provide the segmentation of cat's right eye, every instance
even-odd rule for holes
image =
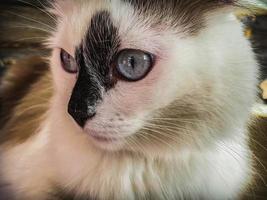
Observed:
[[[153,66],[154,62],[154,56],[150,53],[135,49],[123,49],[118,55],[116,66],[116,69],[119,75],[124,79],[128,81],[138,81],[142,79],[149,73]]]
[[[77,73],[78,71],[78,66],[75,60],[70,54],[65,51],[66,50],[61,49],[60,55],[61,63],[62,66],[65,71],[69,73]]]

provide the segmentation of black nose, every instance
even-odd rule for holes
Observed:
[[[92,119],[96,114],[97,106],[102,99],[102,93],[101,91],[103,87],[103,78],[98,78],[101,76],[99,72],[93,66],[91,62],[85,63],[86,60],[84,55],[89,56],[85,53],[83,53],[83,46],[80,51],[76,52],[76,57],[79,69],[77,80],[72,92],[68,107],[68,111],[69,113],[77,123],[77,124],[83,128],[88,120]]]
[[[86,122],[91,119],[96,115],[97,104],[101,98],[100,86],[97,82],[93,80],[92,76],[81,70],[78,79],[72,92],[68,107],[68,111],[69,113],[78,124],[79,126],[84,127]]]
[[[77,124],[83,128],[88,120],[92,119],[96,114],[95,108],[94,110],[93,107],[89,108],[89,107],[85,105],[83,107],[83,103],[80,103],[74,102],[71,100],[69,104],[68,112],[77,123]]]

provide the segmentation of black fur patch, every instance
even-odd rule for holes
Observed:
[[[112,76],[112,71],[111,64],[114,57],[117,54],[120,44],[117,28],[113,24],[111,20],[110,15],[107,11],[102,11],[97,13],[92,17],[90,26],[87,34],[81,45],[76,52],[76,59],[79,66],[79,72],[78,79],[73,92],[69,105],[69,112],[80,126],[84,126],[86,121],[91,118],[96,114],[96,107],[102,97],[101,93],[108,90],[114,86],[115,82]]]
[[[146,18],[151,18],[152,24],[162,24],[170,26],[175,28],[180,27],[184,28],[178,31],[189,33],[195,33],[203,27],[204,19],[204,14],[212,10],[226,6],[235,4],[233,0],[121,0],[124,2],[129,3],[133,6],[139,14]]]

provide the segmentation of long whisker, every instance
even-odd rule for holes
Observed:
[[[41,117],[38,117],[32,120],[26,121],[28,122],[22,123],[26,126],[31,125],[38,124],[38,122],[40,122],[43,118],[43,116],[39,116]],[[18,128],[15,126],[11,128],[11,130],[15,130]]]
[[[55,21],[53,22],[57,22],[57,18],[54,16],[44,8],[48,7],[47,6],[43,4],[40,0],[37,0],[42,6],[44,9],[40,9],[42,10],[49,16]],[[51,4],[50,3],[50,5],[51,5]]]
[[[175,148],[170,144],[164,140],[160,138],[155,134],[156,135],[149,133],[152,132],[160,134],[162,133],[156,130],[154,130],[144,127],[143,129],[148,131],[150,131],[146,133],[146,134],[160,142],[165,144],[171,148],[173,150],[175,150]]]
[[[254,142],[260,147],[264,150],[266,151],[267,154],[267,148],[264,146],[259,142],[252,138],[249,138]]]
[[[176,130],[188,130],[184,127],[186,126],[179,126],[178,124],[165,122],[162,124],[152,123],[148,122],[145,124],[157,127],[163,127],[170,128]]]
[[[26,24],[25,25],[21,24],[22,25],[12,26],[9,28],[23,28],[23,29],[27,28],[35,30],[38,30],[46,33],[51,34],[51,30],[50,32],[49,30],[38,27],[30,26]]]
[[[182,122],[191,123],[200,122],[204,122],[204,120],[198,119],[193,119],[187,118],[189,119],[183,118],[184,119],[176,118],[167,118],[161,117],[163,118],[158,117],[154,117],[151,119],[162,121],[166,122],[165,121],[169,122],[167,121],[172,122]]]
[[[220,146],[219,144],[219,148],[220,148],[225,152],[229,154],[230,156],[234,157],[238,164],[239,162],[239,161],[237,157],[235,156],[241,157],[239,158],[244,158],[244,156],[240,155],[237,151],[230,147],[225,145],[222,141]],[[267,171],[266,167],[254,153],[252,153],[252,158],[254,158],[256,162],[258,162],[263,168],[266,173]],[[262,180],[264,185],[267,186],[266,182],[262,176],[258,173],[257,174],[261,179]]]
[[[41,9],[41,8],[29,2],[27,2],[23,0],[18,0],[18,1],[28,5],[32,6],[36,8],[48,16],[55,22],[57,22],[57,19],[53,16],[47,11],[45,9]],[[38,1],[43,7],[43,8],[47,7],[39,0]]]
[[[48,107],[46,103],[45,104],[35,105],[25,109],[21,111],[16,113],[15,115],[18,116],[20,116],[30,111],[40,108],[47,108]]]
[[[138,148],[139,148],[142,153],[144,154],[145,151],[144,150],[143,146],[138,143],[138,142],[131,138],[130,137],[127,141],[127,143],[128,143],[130,148],[131,148],[132,151],[134,151],[133,146],[132,148],[132,144]],[[146,137],[143,137],[144,140],[146,140]]]
[[[159,130],[166,131],[166,130],[176,134],[176,135],[178,134],[180,134],[189,135],[185,133],[189,130],[183,127],[175,126],[159,125],[154,124],[150,123],[146,123],[146,127],[151,128],[155,128]]]
[[[48,28],[52,31],[56,30],[54,29],[55,28],[47,24],[40,21],[38,21],[34,19],[21,15],[10,11],[7,11],[7,13],[9,13],[13,15],[17,16],[30,21],[33,22],[38,23],[36,24],[42,25]]]
[[[44,41],[48,38],[46,37],[27,37],[29,38],[24,38],[16,40],[16,41],[20,42],[18,41],[24,41],[36,39],[40,39]]]

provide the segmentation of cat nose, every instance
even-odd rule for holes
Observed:
[[[80,67],[80,69],[79,74],[75,85],[72,92],[68,107],[68,112],[77,123],[77,124],[83,128],[88,120],[92,119],[96,114],[97,106],[102,97],[101,96],[101,84],[97,81],[95,77],[97,76],[96,74],[85,69],[85,66]]]
[[[76,122],[79,126],[83,128],[88,120],[92,119],[96,114],[96,112],[94,108],[92,106],[91,108],[87,106],[83,106],[75,103],[70,102],[68,110],[68,112]]]

